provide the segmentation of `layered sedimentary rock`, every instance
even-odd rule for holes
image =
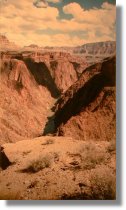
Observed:
[[[76,54],[81,53],[79,54],[95,55],[111,55],[115,53],[116,51],[116,42],[114,41],[107,41],[105,42],[88,43],[81,46],[75,47],[73,52]]]

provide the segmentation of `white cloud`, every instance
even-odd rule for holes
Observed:
[[[84,8],[83,10],[79,4],[74,2],[75,3],[71,3],[63,7],[63,9],[64,13],[68,14],[72,14],[73,16],[73,17],[77,18],[81,16],[82,15],[83,15]]]
[[[88,33],[88,37],[87,42],[97,41],[111,40],[115,39],[115,33],[114,31],[116,19],[116,7],[113,5],[106,2],[101,5],[103,6],[99,9],[100,8],[95,8],[87,10],[83,9],[80,5],[74,2],[67,5],[63,8],[64,13],[73,15],[73,19],[71,20],[78,30],[83,27]],[[98,34],[101,34],[99,37]],[[113,33],[113,38],[112,36]]]
[[[80,5],[77,3],[71,3],[63,7],[63,9],[64,13],[69,14],[71,14],[73,17],[77,22],[81,22],[91,24],[95,24],[99,25],[106,24],[109,26],[109,25],[114,24],[116,15],[116,7],[113,5],[106,2],[105,4],[104,2],[101,9],[97,8],[95,8],[87,10],[82,9]]]
[[[20,0],[22,1],[9,0],[5,5],[1,7],[0,24],[0,30],[2,34],[6,32],[9,39],[23,45],[27,45],[30,43],[36,43],[39,45],[56,45],[54,46],[63,45],[61,46],[68,45],[79,45],[82,43],[100,41],[110,40],[114,40],[115,38],[114,26],[116,17],[116,9],[114,5],[108,3],[104,3],[100,9],[96,8],[91,9],[87,10],[83,8],[78,4],[73,2],[63,7],[64,13],[68,14],[72,14],[73,17],[70,20],[66,19],[58,19],[59,15],[58,9],[54,7],[40,8],[39,9],[33,6],[33,0]],[[57,32],[58,34],[48,32],[48,34],[44,34],[44,31],[41,35],[39,31],[45,30],[49,30],[53,32]],[[48,2],[55,1],[56,4],[60,0],[48,0]],[[79,32],[81,32],[81,36],[79,36]],[[86,36],[82,36],[82,35],[86,33]]]

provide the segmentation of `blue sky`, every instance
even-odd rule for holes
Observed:
[[[82,7],[88,10],[89,9],[93,8],[94,7],[101,8],[101,5],[105,2],[107,2],[114,5],[116,4],[116,0],[73,0],[75,1],[71,0],[61,0],[61,3],[56,4],[54,3],[49,2],[50,7],[51,6],[55,6],[59,9],[60,13],[60,18],[66,18],[65,14],[63,12],[62,8],[66,5],[70,3],[75,2],[81,5],[81,7]],[[69,16],[71,15],[67,16],[69,18],[72,16]]]
[[[116,11],[115,0],[23,0],[19,1],[11,0],[0,0],[1,12],[0,24],[1,32],[7,34],[8,38],[13,41],[21,45],[27,45],[35,43],[41,46],[67,46],[65,45],[73,46],[80,45],[86,43],[102,41],[115,40],[116,38],[115,30],[116,16]]]

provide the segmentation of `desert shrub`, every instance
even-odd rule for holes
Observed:
[[[31,161],[31,162],[27,168],[28,169],[24,169],[27,170],[27,172],[30,172],[35,173],[45,168],[47,168],[51,166],[51,156],[47,155],[46,155],[42,157],[39,157],[35,160]]]
[[[109,144],[108,149],[107,147],[108,152],[114,152],[116,149],[116,140],[114,140],[116,139],[112,140]]]
[[[113,174],[111,169],[104,167],[101,168],[97,169],[96,168],[93,172],[90,179],[91,185],[91,189],[92,199],[103,200],[112,200],[116,199],[116,178],[115,174]]]
[[[84,169],[88,169],[95,168],[96,164],[99,164],[105,161],[107,156],[107,154],[104,148],[101,148],[97,145],[93,143],[89,142],[90,143],[81,146],[80,150],[79,154],[80,152],[81,158],[81,167]]]

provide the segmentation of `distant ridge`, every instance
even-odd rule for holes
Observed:
[[[6,36],[1,34],[0,35],[0,51],[12,50],[16,50],[20,47],[18,46],[13,42],[10,42]]]

